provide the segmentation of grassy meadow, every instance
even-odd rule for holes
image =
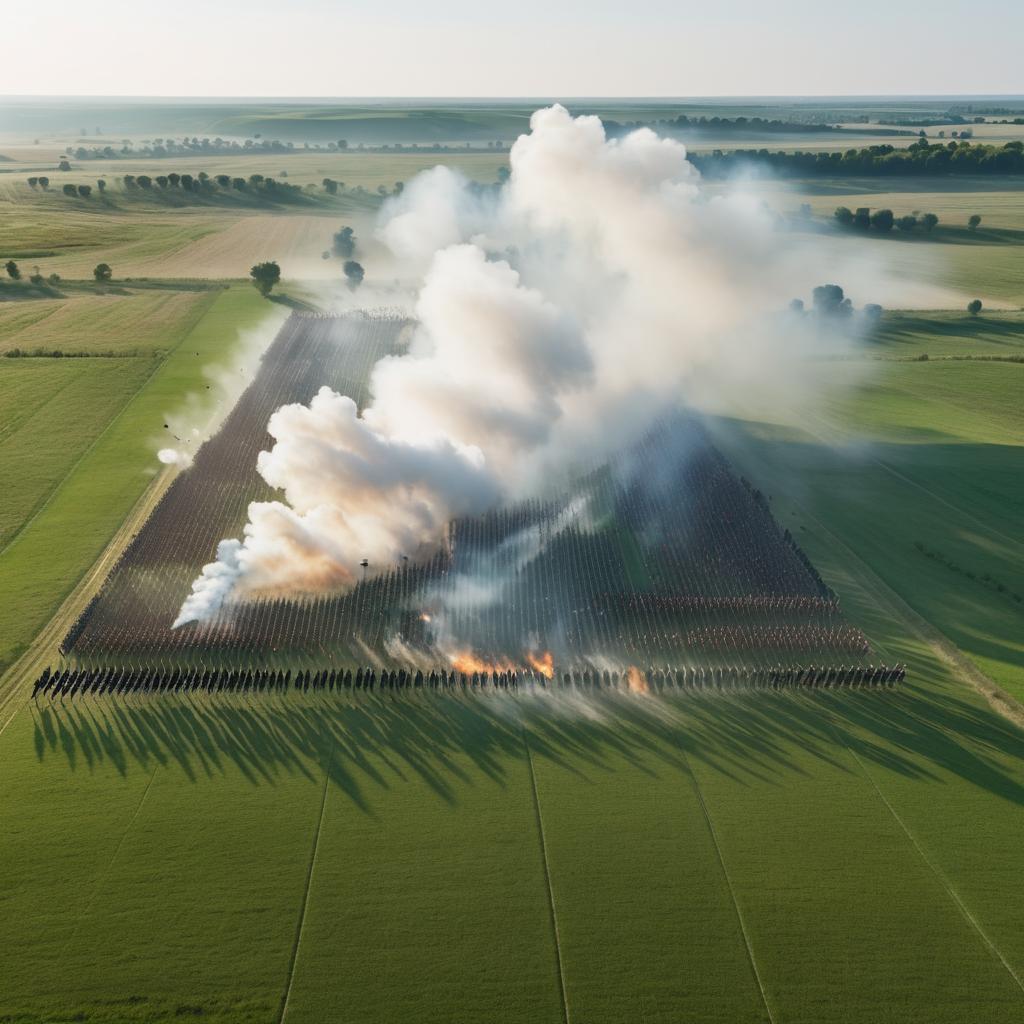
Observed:
[[[282,209],[223,204],[176,205],[177,197],[127,195],[115,181],[123,173],[265,173],[305,185],[329,176],[372,192],[443,160],[482,182],[493,181],[504,155],[302,152],[156,161],[86,161],[63,174],[48,169],[69,138],[59,109],[39,105],[33,140],[1,141],[0,258],[62,276],[61,296],[0,302],[0,1023],[152,1024],[192,1019],[228,1024],[522,1022],[679,1024],[1001,1024],[1024,1019],[1024,915],[1018,866],[1024,809],[1024,714],[991,685],[1024,702],[1024,361],[1024,191],[1017,182],[867,179],[759,185],[773,208],[791,214],[807,201],[828,244],[879,255],[900,275],[947,289],[948,309],[887,311],[855,362],[827,366],[859,383],[788,419],[741,418],[712,423],[721,449],[759,486],[885,662],[906,662],[909,679],[896,691],[547,695],[317,694],[123,697],[34,704],[11,663],[52,660],[75,585],[95,586],[166,478],[154,456],[176,411],[209,419],[228,399],[206,391],[211,366],[227,366],[240,333],[258,330],[276,310],[240,279],[258,259],[279,258],[291,292],[339,270],[319,255],[345,222],[369,245],[374,201]],[[378,108],[212,107],[202,127],[179,108],[110,108],[112,124],[83,106],[82,123],[143,138],[159,132],[292,133],[424,132],[424,137],[499,138],[528,112],[468,105],[428,118],[410,107],[384,116]],[[936,212],[941,222],[933,238],[855,238],[823,230],[837,205]],[[68,199],[60,185],[110,180],[103,198]],[[967,316],[961,299],[976,296],[1011,308]],[[99,291],[89,280],[96,262],[110,262],[116,280]],[[655,103],[617,109],[622,120],[665,114]],[[726,101],[692,109],[731,117],[750,108]],[[75,358],[5,357],[13,349],[59,351]],[[27,187],[28,174],[50,173],[50,195]],[[962,228],[971,213],[984,217],[976,237]]]
[[[157,472],[156,449],[165,438],[164,418],[183,407],[187,394],[205,394],[205,368],[222,361],[241,329],[254,326],[267,314],[266,305],[252,288],[242,286],[224,291],[188,293],[196,305],[181,305],[176,328],[153,312],[154,334],[140,336],[138,323],[125,336],[146,354],[123,358],[0,358],[0,407],[7,411],[0,436],[0,473],[9,483],[1,520],[5,532],[0,540],[0,669],[19,655],[98,556]],[[97,311],[86,299],[69,299],[68,309],[48,315],[66,318],[67,335],[54,335],[63,349],[68,338],[85,341],[68,327],[75,324],[74,306],[81,302],[86,325]],[[122,304],[128,324],[133,299],[104,297],[105,301]],[[3,314],[32,304],[13,303],[0,309]],[[16,345],[19,335],[11,331],[6,341]]]
[[[1021,315],[888,314],[864,354],[870,370],[857,390],[803,423],[719,423],[720,443],[761,487],[884,659],[908,663],[909,681],[897,691],[569,697],[419,695],[147,698],[33,705],[23,697],[0,735],[6,897],[0,924],[0,1017],[22,1023],[75,1018],[109,1022],[393,1020],[831,1022],[1005,1022],[1024,1014],[1024,920],[1015,868],[1024,793],[1024,735],[965,682],[965,656],[1011,693],[1024,697],[1022,608],[983,579],[1024,579],[1021,547],[1019,363],[983,360],[1021,352]],[[214,353],[226,325],[255,314],[249,290],[226,291],[163,365],[168,389],[188,378],[187,350]],[[113,513],[84,526],[99,538],[117,521]]]

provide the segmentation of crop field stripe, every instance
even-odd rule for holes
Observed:
[[[122,417],[131,404],[146,387],[163,364],[164,360],[154,358],[152,368],[135,391],[128,396],[115,416],[111,418],[103,429],[68,470],[61,479],[55,482],[44,500],[30,517],[14,532],[8,541],[0,550],[0,555],[4,554],[49,506],[54,497],[60,490],[65,481],[71,477]]]
[[[553,935],[561,1002],[565,1024],[570,1023],[570,1013],[568,1004],[563,961],[555,902],[551,877],[547,847],[533,758],[525,725],[521,723],[521,733],[527,756],[531,785],[534,812],[537,825],[541,853],[548,898],[548,904]]]
[[[0,724],[0,738],[20,709],[29,703],[26,688],[32,679],[49,660],[58,643],[94,591],[102,582],[135,533],[147,519],[173,477],[172,470],[166,470],[154,479],[141,495],[113,537],[90,568],[85,573],[29,648],[0,678],[0,714],[5,712],[9,704],[14,704],[13,710]],[[26,698],[20,702],[15,701],[19,695]]]
[[[718,862],[729,893],[746,949],[747,957],[769,1021],[775,1024],[775,1017],[772,1011],[758,965],[749,932],[722,851],[716,830],[697,777],[693,771],[685,748],[680,745],[681,758],[685,764],[698,802],[714,847]]]
[[[307,870],[300,913],[296,929],[295,937],[291,952],[288,973],[285,988],[282,995],[277,1024],[282,1024],[286,1016],[293,984],[300,945],[305,923],[312,882],[320,841],[326,805],[330,773],[324,765],[324,781],[316,829]]]
[[[859,767],[861,773],[884,805],[920,858],[934,875],[954,903],[964,919],[992,954],[1003,966],[1024,994],[1024,981],[999,948],[989,936],[976,918],[958,894],[945,874],[929,856],[902,818],[882,791],[859,755],[841,736],[836,728],[834,720],[830,714],[828,720],[837,740],[851,755]]]

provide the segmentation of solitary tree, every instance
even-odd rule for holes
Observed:
[[[63,171],[70,171],[71,169],[70,163],[66,159],[62,159],[59,163],[58,170]]]
[[[254,285],[264,297],[269,296],[274,286],[280,281],[281,271],[276,261],[270,261],[254,265],[249,272]]]
[[[365,275],[365,271],[361,264],[354,260],[347,260],[344,264],[344,273],[350,289],[355,290],[362,282]]]
[[[37,188],[39,181],[38,177],[33,176],[28,178],[27,181],[30,187],[34,189]]]
[[[789,304],[789,310],[795,314],[803,314],[805,310],[805,305],[803,300],[799,298],[793,298]]]
[[[17,264],[14,260],[8,260],[5,265],[5,269],[9,278],[13,280],[19,280],[21,277],[21,272]]]
[[[969,230],[974,231],[978,228],[982,220],[981,216],[977,214],[974,214],[969,217],[968,224]]]
[[[332,249],[333,253],[339,258],[344,259],[350,259],[355,255],[356,241],[353,229],[347,226],[342,228],[333,236]]]
[[[38,180],[40,185],[44,190],[48,189],[49,185],[49,178],[46,176],[40,176]]]
[[[97,179],[97,187],[100,193],[102,193],[106,190],[107,184],[104,179]]]
[[[79,185],[77,190],[79,195],[83,198],[87,198],[91,195],[92,187],[88,185]]]
[[[920,222],[929,234],[939,222],[939,218],[933,213],[930,212],[923,215]]]
[[[97,265],[94,269],[93,273],[94,277],[97,282],[106,282],[111,280],[112,276],[112,268],[105,262]]]
[[[893,212],[889,209],[879,209],[872,214],[871,219],[872,227],[879,231],[886,233],[892,230],[894,223],[894,217]]]
[[[973,316],[977,316],[981,311],[983,307],[982,301],[978,299],[974,299],[967,305],[968,312]]]
[[[874,303],[868,303],[863,308],[863,312],[868,322],[875,325],[881,318],[883,310],[881,305]]]

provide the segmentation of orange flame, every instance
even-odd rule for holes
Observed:
[[[627,668],[626,676],[629,693],[645,694],[649,692],[649,687],[646,679],[644,675],[636,666],[631,666]]]
[[[539,655],[535,655],[531,653],[526,653],[526,660],[533,669],[548,679],[552,679],[554,675],[553,657],[551,651],[545,651]]]
[[[465,674],[502,672],[515,671],[517,667],[514,663],[504,660],[493,662],[486,662],[471,651],[460,651],[447,655],[453,667],[458,671]]]

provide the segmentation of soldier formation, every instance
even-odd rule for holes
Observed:
[[[658,692],[674,689],[698,689],[891,687],[905,679],[905,665],[750,668],[742,667],[692,667],[620,671],[585,669],[547,676],[532,670],[500,670],[466,673],[448,669],[419,670],[371,668],[310,670],[230,669],[177,668],[172,670],[126,667],[45,669],[34,684],[32,699],[64,700],[87,696],[177,693],[260,693],[429,690],[438,691],[474,690],[513,691],[531,688],[593,690],[641,690]]]

